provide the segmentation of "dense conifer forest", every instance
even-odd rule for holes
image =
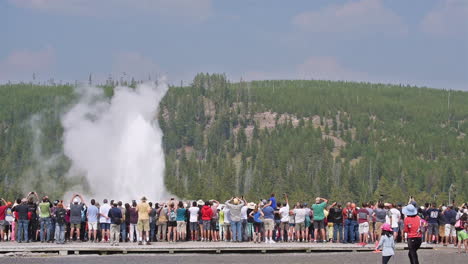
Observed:
[[[182,198],[193,199],[225,199],[237,194],[253,199],[264,197],[272,193],[288,193],[292,199],[308,199],[319,196],[341,201],[353,200],[357,201],[382,199],[405,202],[410,194],[422,201],[447,202],[449,193],[459,201],[468,201],[468,143],[465,136],[468,132],[468,92],[380,84],[310,80],[244,81],[232,83],[223,74],[198,74],[190,86],[172,86],[161,103],[158,119],[164,134],[163,139],[166,163],[165,182],[169,191]],[[24,186],[32,186],[37,190],[59,195],[75,184],[83,184],[80,179],[65,177],[71,162],[61,153],[63,129],[60,124],[60,116],[75,99],[72,85],[7,84],[0,86],[0,189],[4,197],[12,198],[24,191]],[[102,86],[111,97],[113,86]]]

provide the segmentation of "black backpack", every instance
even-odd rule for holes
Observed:
[[[58,208],[56,211],[56,222],[60,225],[61,225],[65,224],[66,220],[65,222],[66,210],[62,208]]]

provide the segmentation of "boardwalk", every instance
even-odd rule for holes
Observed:
[[[109,243],[91,243],[87,242],[77,243],[75,242],[62,245],[43,243],[34,243],[20,244],[13,242],[0,243],[0,254],[28,252],[35,253],[57,253],[61,255],[99,254],[103,255],[112,254],[120,254],[143,253],[149,254],[172,253],[268,253],[272,252],[277,253],[302,253],[325,252],[368,252],[374,249],[373,245],[369,245],[364,247],[353,244],[327,243],[323,244],[301,243],[282,243],[270,244],[215,242],[190,242],[170,243],[158,242],[151,245],[146,245],[140,246],[135,243],[122,243],[118,246],[110,246]],[[399,243],[396,250],[404,250],[406,244]],[[425,245],[422,249],[432,249],[434,245]]]

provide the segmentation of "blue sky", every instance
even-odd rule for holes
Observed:
[[[70,81],[87,79],[91,72],[95,79],[105,80],[110,74],[115,79],[134,77],[140,79],[165,75],[172,83],[189,82],[197,72],[225,72],[231,80],[278,79],[323,79],[399,83],[440,88],[468,90],[468,0],[297,0],[293,1],[257,0],[222,1],[206,0],[0,0],[0,81],[30,81],[34,72],[38,81],[51,79]]]

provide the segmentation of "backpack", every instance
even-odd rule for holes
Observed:
[[[56,222],[60,225],[61,225],[65,224],[66,220],[65,222],[66,210],[62,209],[58,209],[57,211],[56,209]]]
[[[169,221],[176,221],[177,217],[174,209],[171,209],[169,215]]]
[[[347,220],[348,219],[353,219],[354,218],[353,211],[352,209],[346,209]]]

